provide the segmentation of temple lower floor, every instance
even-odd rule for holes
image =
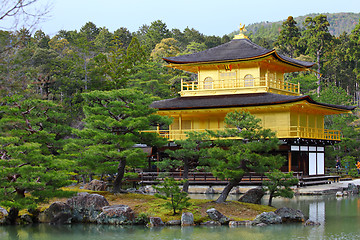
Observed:
[[[325,148],[327,145],[331,145],[335,143],[335,141],[322,140],[308,139],[297,139],[281,139],[281,144],[278,150],[273,153],[283,155],[286,160],[285,164],[280,168],[284,172],[288,172],[292,171],[300,174],[304,176],[320,176],[325,174]],[[173,142],[169,142],[168,145],[163,147],[159,149],[152,149],[151,154],[149,157],[148,167],[147,171],[159,171],[154,163],[168,156],[164,153],[166,149],[176,150],[180,147]]]

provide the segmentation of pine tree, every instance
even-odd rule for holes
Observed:
[[[22,100],[21,96],[10,97],[4,98],[0,105],[0,206],[13,207],[17,209],[35,209],[39,203],[46,202],[51,197],[69,195],[60,188],[68,185],[72,182],[69,180],[72,167],[72,162],[59,157],[59,151],[62,146],[62,140],[69,132],[69,127],[65,124],[66,116],[62,111],[62,107],[55,104],[49,101],[37,100]]]
[[[284,53],[290,56],[290,57],[294,57],[296,53],[298,42],[301,36],[299,28],[295,25],[298,23],[294,20],[292,16],[289,16],[285,22],[283,22],[282,26],[282,30],[281,30],[276,42],[273,44],[277,47]]]
[[[284,173],[277,169],[273,171],[265,174],[269,179],[269,180],[262,182],[265,187],[265,188],[269,193],[269,199],[268,204],[270,207],[272,203],[272,199],[275,197],[280,197],[291,198],[294,196],[294,192],[290,187],[295,185],[299,182],[297,178],[293,176],[293,172]]]
[[[80,164],[89,169],[90,164],[95,160],[97,172],[100,170],[104,173],[116,173],[113,188],[113,192],[120,192],[124,175],[126,172],[126,167],[131,168],[145,166],[146,155],[141,148],[136,148],[134,144],[146,144],[149,146],[161,146],[167,142],[156,134],[142,131],[163,124],[170,124],[168,119],[155,114],[156,110],[149,107],[153,100],[153,96],[144,94],[142,92],[130,89],[120,89],[122,90],[102,91],[95,91],[82,94],[85,101],[84,111],[85,115],[85,128],[75,132],[79,138],[85,141],[75,146],[82,150],[84,158]]]
[[[188,174],[191,167],[195,167],[198,165],[199,159],[206,155],[206,148],[210,146],[211,142],[210,143],[209,138],[206,133],[192,132],[188,132],[186,140],[178,140],[174,142],[181,148],[173,151],[169,149],[165,152],[171,157],[160,162],[156,165],[161,169],[167,169],[176,168],[180,167],[183,168],[183,172],[182,176],[183,180],[188,180]],[[188,192],[189,182],[185,181],[183,187],[183,192]]]
[[[220,203],[225,201],[232,188],[238,185],[246,173],[253,172],[259,173],[269,171],[278,168],[282,165],[284,160],[282,157],[273,155],[270,152],[278,147],[279,142],[275,135],[275,133],[268,129],[263,129],[260,124],[261,120],[246,112],[235,111],[227,114],[225,120],[226,125],[231,126],[224,131],[209,131],[212,138],[216,138],[213,143],[215,147],[209,148],[209,159],[204,161],[209,167],[210,171],[217,177],[221,179],[228,179],[228,183],[217,200],[215,202]]]

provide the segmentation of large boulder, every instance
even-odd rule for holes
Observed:
[[[249,190],[242,196],[240,198],[238,201],[247,203],[260,204],[261,202],[262,197],[264,196],[265,192],[261,187],[257,187],[259,188],[253,188]]]
[[[67,200],[67,204],[69,205],[72,210],[73,218],[73,222],[96,222],[96,219],[98,215],[102,212],[102,208],[109,205],[108,201],[102,196],[98,194],[78,193],[78,195],[74,197]]]
[[[255,217],[255,218],[252,222],[253,225],[257,225],[262,223],[265,224],[278,224],[282,223],[282,218],[278,215],[273,212],[263,212]]]
[[[224,215],[214,208],[210,208],[212,209],[208,209],[206,212],[211,220],[220,222],[222,224],[229,222],[229,218]]]
[[[95,180],[93,180],[89,183],[87,183],[84,187],[84,189],[95,191],[106,191],[108,187],[108,186],[106,182],[94,179]]]
[[[39,214],[39,221],[45,223],[67,224],[70,224],[72,219],[72,213],[71,208],[68,204],[61,202],[58,201],[53,203],[43,212]]]
[[[134,212],[129,206],[125,205],[114,205],[112,206],[106,206],[102,208],[102,213],[101,213],[97,216],[96,220],[98,224],[116,224],[114,225],[128,224],[132,223],[135,219],[135,214]]]
[[[299,210],[297,210],[290,208],[285,207],[277,209],[274,213],[281,217],[283,223],[296,222],[304,222],[305,220],[304,214]]]
[[[192,213],[190,212],[184,212],[183,214],[182,212],[181,221],[181,226],[190,226],[194,225],[194,217]]]

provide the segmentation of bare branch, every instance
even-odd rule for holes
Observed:
[[[37,24],[47,17],[49,13],[50,6],[47,2],[46,5],[40,4],[41,0],[2,0],[0,3],[0,29],[7,30],[15,30],[21,28],[33,29]]]

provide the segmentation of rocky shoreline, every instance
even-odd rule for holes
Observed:
[[[172,220],[164,223],[160,217],[148,217],[145,215],[137,214],[127,205],[110,205],[104,196],[97,194],[91,194],[82,192],[64,202],[54,202],[43,212],[36,214],[24,214],[17,220],[11,218],[15,215],[10,211],[9,213],[4,209],[0,209],[2,215],[1,224],[29,224],[36,223],[59,224],[90,223],[97,224],[120,225],[145,225],[149,227],[156,227],[170,225],[195,226],[193,213],[189,212],[183,212],[180,220]],[[210,208],[206,212],[211,221],[198,223],[198,225],[213,226],[228,225],[229,227],[244,226],[265,226],[271,224],[278,224],[299,222],[308,225],[317,225],[317,223],[306,221],[304,215],[301,211],[288,208],[280,208],[273,212],[264,212],[256,216],[254,220],[236,221],[224,215],[214,208]]]
[[[37,223],[60,224],[86,223],[120,225],[146,225],[150,227],[173,225],[189,226],[194,225],[194,215],[190,212],[184,212],[179,220],[171,220],[164,223],[160,217],[150,217],[145,213],[136,214],[131,207],[121,204],[110,205],[108,201],[103,195],[92,193],[82,192],[64,202],[57,201],[53,203],[42,212],[35,212],[24,214],[18,218],[18,213],[15,209],[6,210],[0,207],[0,224],[6,225],[11,224],[28,224]],[[242,226],[265,226],[269,224],[279,224],[291,222],[301,222],[307,225],[317,225],[317,223],[306,221],[303,214],[298,210],[286,208],[281,208],[273,212],[264,212],[256,216],[254,220],[236,221],[224,215],[214,208],[209,208],[206,212],[210,221],[199,222],[196,224],[209,226],[228,225],[229,227]],[[304,187],[295,189],[297,195],[318,195],[335,194],[340,197],[351,195],[359,194],[360,183],[360,179],[347,182]],[[190,188],[190,193],[205,194],[215,194],[220,192],[221,188],[207,187]],[[238,194],[254,192],[254,187],[244,188],[238,188],[233,189],[232,194]],[[148,193],[152,191],[152,187],[146,187],[140,190],[134,190],[135,192]],[[257,201],[263,197],[257,196]]]

